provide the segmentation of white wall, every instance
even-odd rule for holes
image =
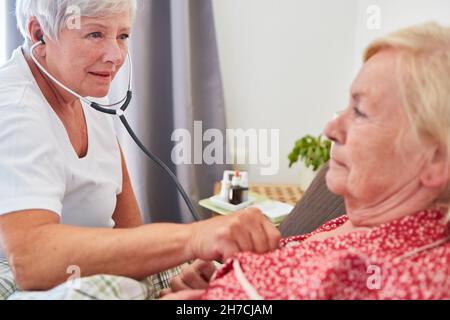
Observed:
[[[448,26],[450,25],[450,0],[359,0],[357,9],[358,19],[356,27],[355,58],[354,70],[361,68],[361,57],[365,48],[370,42],[378,37],[401,28],[430,21],[436,21]],[[363,16],[370,5],[375,5],[379,7],[381,11],[381,28],[378,30],[369,30],[366,26],[366,21]]]
[[[319,134],[334,112],[346,108],[349,86],[361,66],[363,49],[375,38],[398,28],[435,19],[445,24],[450,24],[450,0],[347,0],[343,1],[321,0],[213,0],[226,101],[228,128],[273,128],[281,130],[280,161],[280,173],[272,177],[260,177],[258,167],[252,166],[250,170],[252,181],[275,183],[299,183],[299,167],[288,169],[287,157],[296,139],[308,133]],[[381,10],[381,29],[373,30],[367,27],[368,14],[367,8],[376,4]]]
[[[319,134],[335,111],[343,109],[347,102],[348,89],[353,77],[352,71],[354,50],[356,15],[356,1],[302,0],[214,0],[215,15],[221,64],[223,75],[227,112],[228,128],[280,129],[280,173],[272,177],[260,177],[258,167],[252,166],[250,170],[253,181],[299,183],[299,168],[288,169],[287,157],[297,139],[306,134]]]

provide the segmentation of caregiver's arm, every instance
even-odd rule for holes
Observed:
[[[66,273],[69,266],[79,266],[82,277],[100,274],[107,274],[124,276],[139,279],[196,258],[207,260],[224,259],[239,251],[250,251],[263,252],[276,249],[280,238],[279,233],[267,219],[256,210],[250,210],[230,216],[217,218],[189,225],[160,224],[148,225],[132,229],[95,229],[74,227],[59,224],[59,218],[56,214],[46,211],[31,210],[10,214],[0,217],[0,244],[7,256],[19,287],[23,290],[47,290],[66,281],[70,275]]]
[[[122,193],[117,196],[117,202],[115,210],[112,217],[115,223],[115,228],[132,228],[140,226],[143,224],[141,215],[137,200],[134,193],[128,171],[124,155],[120,147],[122,170]]]

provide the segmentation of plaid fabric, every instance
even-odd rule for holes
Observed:
[[[16,287],[13,274],[12,273],[7,262],[5,261],[0,261],[0,300],[4,300],[8,298],[10,296],[16,291]]]
[[[79,281],[65,283],[51,290],[43,292],[25,292],[17,290],[12,273],[7,263],[3,261],[0,264],[0,300],[4,299],[13,300],[145,300],[156,299],[160,296],[160,291],[170,287],[170,279],[180,274],[183,265],[149,277],[142,281],[137,281],[133,279],[117,276],[101,275],[78,279]]]

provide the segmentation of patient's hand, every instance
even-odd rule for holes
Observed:
[[[188,266],[183,268],[182,272],[179,276],[172,278],[170,283],[171,289],[162,291],[161,296],[186,290],[203,290],[207,288],[210,280],[216,270],[216,265],[212,262],[208,262],[200,260],[196,260],[195,262]]]

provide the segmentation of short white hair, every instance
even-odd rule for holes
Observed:
[[[31,37],[28,31],[28,25],[31,18],[36,18],[40,24],[44,34],[53,40],[57,40],[59,34],[66,26],[69,19],[74,16],[72,8],[77,8],[83,17],[107,17],[130,9],[130,16],[133,22],[136,13],[137,5],[137,0],[16,0],[16,16],[18,27],[25,40],[25,44],[31,44]]]

